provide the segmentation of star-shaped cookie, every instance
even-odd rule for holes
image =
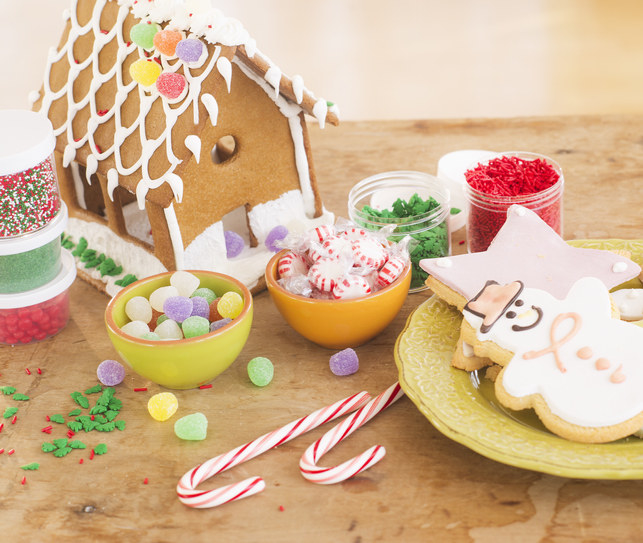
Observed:
[[[564,299],[572,285],[580,278],[589,276],[599,278],[609,289],[637,276],[642,269],[630,259],[608,251],[571,247],[533,211],[521,206],[514,205],[509,208],[506,221],[486,251],[420,261],[420,265],[429,275],[427,283],[439,296],[460,309],[482,289],[487,281],[492,280],[504,285],[520,279],[526,287],[542,289],[560,299]]]

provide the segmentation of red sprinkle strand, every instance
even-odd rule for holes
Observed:
[[[28,367],[24,369],[26,370],[25,371],[27,375],[31,375],[31,372]]]
[[[79,464],[83,464],[84,463],[84,459],[82,458],[79,459]]]
[[[75,432],[70,429],[70,431],[69,429],[66,435],[70,438],[72,438],[75,434]]]
[[[95,454],[93,448],[90,452],[90,458],[88,459],[93,460]]]
[[[2,454],[6,451],[5,450],[4,448],[0,448],[0,454]]]
[[[135,393],[136,392],[148,391],[147,387],[138,387],[133,389]]]
[[[37,372],[39,375],[42,374],[42,370],[39,368],[37,368]]]
[[[147,477],[145,477],[143,481],[143,484],[147,485],[149,481]]]
[[[15,453],[15,449],[11,448],[13,449],[9,449],[7,452],[8,455],[11,455]]]
[[[15,424],[17,420],[17,415],[14,415],[11,420],[11,424]]]
[[[283,505],[280,505],[279,507],[279,511],[282,511],[282,513],[285,509]]]
[[[4,427],[4,423],[0,423],[0,433]]]
[[[50,424],[50,426],[43,427],[41,431],[45,433],[50,434],[52,432],[53,428]]]
[[[199,386],[199,389],[209,389],[213,387],[213,385],[211,384],[205,384],[207,385],[203,385]]]
[[[21,479],[21,484],[24,485],[26,484],[26,476],[23,476],[22,481]]]
[[[46,415],[46,421],[49,422],[51,421],[49,420],[51,420],[49,415]]]

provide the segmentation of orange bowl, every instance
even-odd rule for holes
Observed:
[[[292,328],[307,339],[323,347],[331,349],[340,349],[359,346],[373,338],[383,331],[399,312],[407,296],[411,279],[411,267],[409,263],[400,277],[389,286],[363,298],[344,300],[324,300],[307,298],[289,292],[278,283],[277,262],[288,250],[283,250],[272,257],[267,266],[265,276],[268,290],[273,301],[280,313]]]

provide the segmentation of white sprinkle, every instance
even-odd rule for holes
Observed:
[[[624,262],[618,262],[613,265],[612,270],[615,273],[620,273],[625,272],[628,268],[627,264]]]

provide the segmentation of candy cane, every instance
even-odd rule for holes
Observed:
[[[308,448],[300,459],[300,469],[303,477],[312,482],[320,484],[332,484],[346,480],[369,468],[383,458],[386,453],[385,448],[379,445],[373,446],[361,454],[335,467],[321,467],[316,465],[323,455],[337,444],[404,395],[399,383],[397,382],[328,432]]]
[[[186,505],[195,508],[208,508],[248,497],[262,491],[265,487],[265,483],[261,477],[254,477],[215,489],[202,491],[195,489],[199,484],[213,476],[261,454],[319,426],[362,407],[370,398],[367,392],[363,391],[359,393],[327,406],[243,445],[209,460],[185,473],[177,485],[177,493],[180,501]]]

